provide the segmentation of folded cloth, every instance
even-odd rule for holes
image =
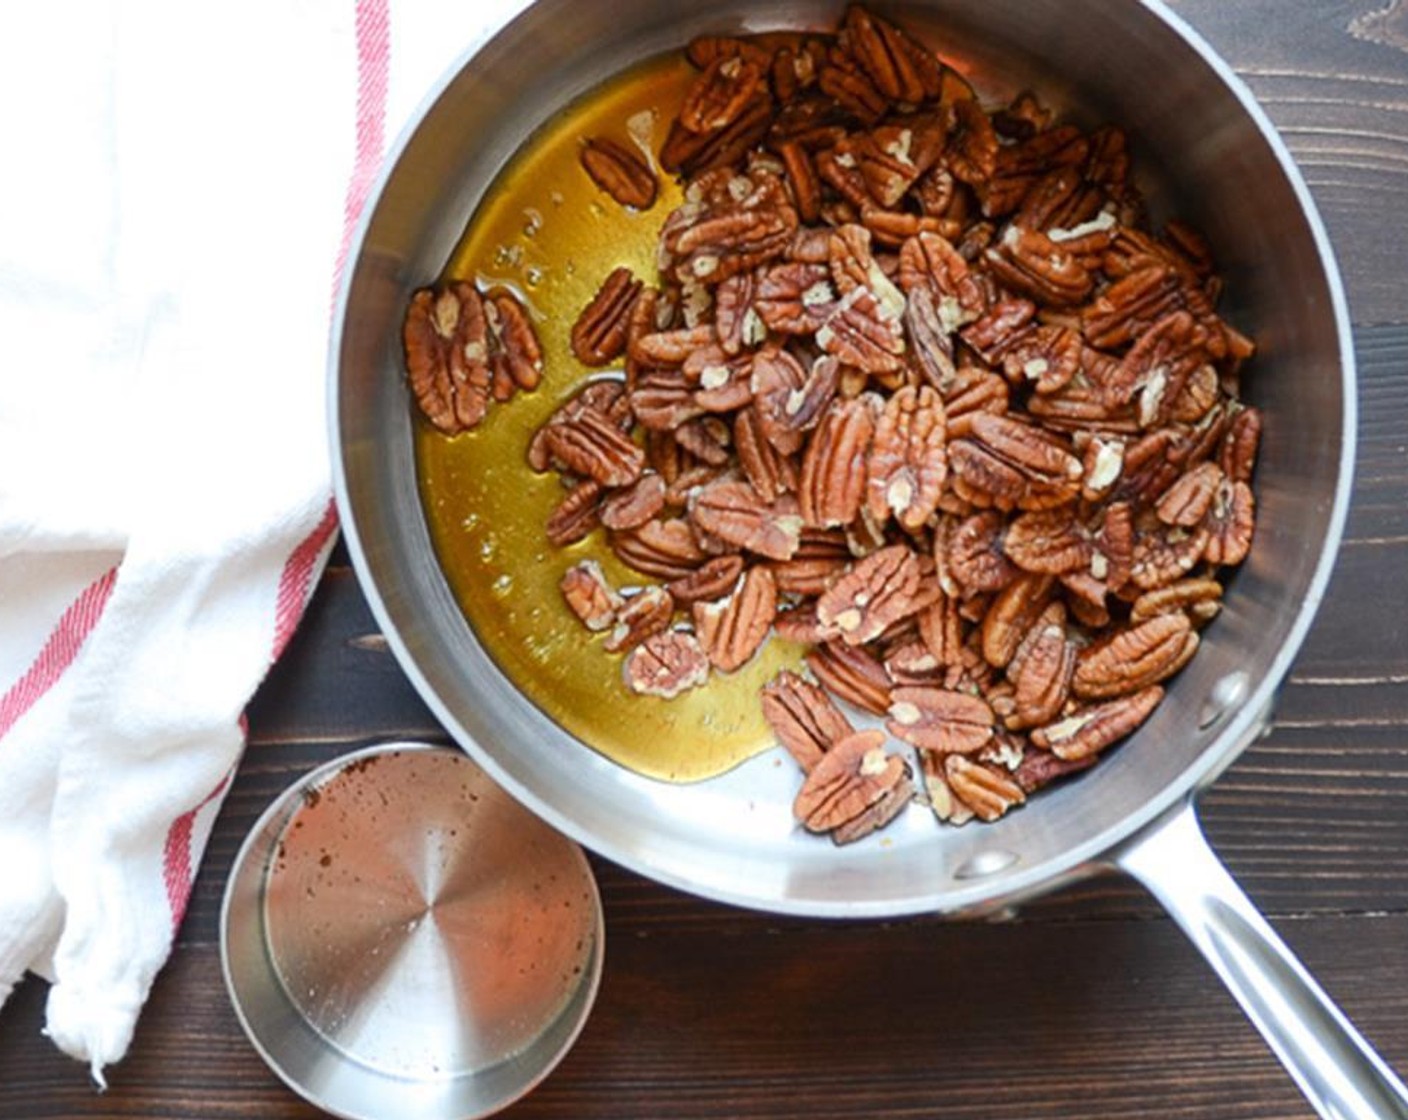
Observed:
[[[0,210],[0,861],[0,1005],[29,968],[51,974],[46,1033],[104,1084],[103,1067],[122,1058],[153,980],[170,951],[206,841],[244,744],[243,708],[296,627],[335,536],[323,402],[329,308],[356,221],[377,172],[384,141],[458,55],[524,5],[524,0],[421,0],[392,12],[389,0],[255,0],[236,5],[189,4],[186,0],[95,0],[83,5],[29,5],[0,17],[0,100],[6,108],[7,206]]]

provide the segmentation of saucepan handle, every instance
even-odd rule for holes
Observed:
[[[1142,883],[1159,900],[1215,970],[1318,1113],[1324,1120],[1385,1120],[1408,1117],[1408,1092],[1401,1081],[1339,1010],[1263,918],[1223,866],[1205,838],[1191,800],[1129,843],[1116,857],[1117,865]]]

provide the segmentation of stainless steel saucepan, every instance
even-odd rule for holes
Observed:
[[[1159,4],[1134,0],[920,0],[875,6],[970,67],[980,92],[998,97],[1028,87],[1085,122],[1118,121],[1132,133],[1156,212],[1178,213],[1208,233],[1228,282],[1228,316],[1261,345],[1246,390],[1265,415],[1256,542],[1197,654],[1143,730],[1094,770],[989,827],[945,831],[913,811],[875,840],[839,849],[795,829],[789,811],[798,776],[766,757],[699,785],[666,785],[633,775],[574,740],[523,697],[489,658],[464,619],[436,562],[418,499],[409,404],[400,362],[399,324],[410,292],[438,276],[493,176],[536,126],[580,94],[636,60],[685,44],[694,34],[835,26],[841,5],[820,0],[722,0],[686,6],[670,0],[538,0],[458,66],[426,103],[394,155],[361,229],[342,293],[331,357],[333,439],[342,523],[365,591],[404,668],[447,729],[504,787],[556,827],[609,858],[672,886],[739,905],[795,914],[860,918],[931,912],[960,916],[989,915],[1077,878],[1116,869],[1137,877],[1157,896],[1211,963],[1324,1118],[1408,1117],[1408,1094],[1253,909],[1201,836],[1194,799],[1268,724],[1270,706],[1325,590],[1346,513],[1354,458],[1355,377],[1344,297],[1323,227],[1291,158],[1245,87],[1195,33]]]

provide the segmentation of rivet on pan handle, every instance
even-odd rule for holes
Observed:
[[[1212,966],[1321,1117],[1327,1120],[1387,1120],[1408,1117],[1408,1090],[1324,992],[1247,898],[1209,845],[1201,828],[1191,799],[1128,843],[1116,856],[1116,865],[1140,881],[1161,903]]]

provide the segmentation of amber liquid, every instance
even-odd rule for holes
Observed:
[[[589,377],[601,375],[578,363],[570,350],[570,327],[610,270],[623,264],[653,282],[659,229],[682,198],[678,185],[662,173],[660,197],[647,213],[625,209],[597,189],[577,162],[581,139],[607,135],[628,148],[648,147],[653,162],[694,71],[677,53],[635,67],[557,115],[530,138],[486,194],[446,271],[446,276],[514,289],[530,309],[544,351],[545,373],[539,389],[492,408],[478,429],[449,439],[419,421],[416,436],[421,495],[435,549],[460,607],[492,658],[526,696],[571,734],[622,765],[653,778],[691,782],[721,773],[771,745],[773,740],[759,710],[759,690],[780,668],[797,664],[800,648],[775,638],[744,668],[670,701],[634,695],[621,682],[621,655],[609,655],[566,607],[557,586],[565,569],[583,558],[594,558],[617,587],[654,582],[620,563],[599,531],[565,550],[552,547],[544,533],[545,521],[565,493],[556,474],[535,475],[526,464],[526,448],[535,430]]]

